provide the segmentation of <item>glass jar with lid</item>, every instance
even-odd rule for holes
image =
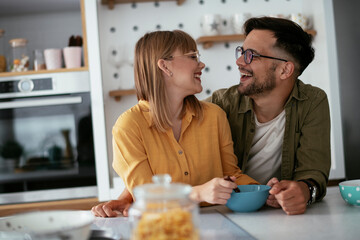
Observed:
[[[5,31],[2,29],[0,29],[0,72],[5,72],[6,70],[6,64],[5,51],[4,47],[5,49],[4,40],[4,35]]]
[[[23,72],[28,71],[29,67],[29,56],[27,50],[27,40],[23,38],[19,38],[15,39],[11,39],[9,42],[11,47],[9,54],[9,68],[11,72]]]
[[[197,204],[189,199],[189,195],[192,190],[190,185],[179,183],[171,183],[171,177],[167,174],[162,175],[156,175],[152,177],[153,183],[135,187],[133,192],[136,200],[131,207],[129,211],[129,219],[132,225],[132,240],[162,239],[174,239],[195,240],[199,240],[198,223],[198,218],[199,210]]]

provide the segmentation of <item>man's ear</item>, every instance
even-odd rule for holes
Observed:
[[[284,62],[282,66],[280,78],[282,79],[286,79],[290,78],[293,74],[295,70],[295,66],[293,62],[289,61],[288,62]]]
[[[162,70],[164,74],[168,75],[169,77],[172,76],[172,72],[168,69],[166,64],[168,63],[163,59],[159,59],[157,63],[158,67]]]

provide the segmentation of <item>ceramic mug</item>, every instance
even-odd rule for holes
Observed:
[[[63,50],[64,60],[66,69],[67,68],[77,68],[81,67],[81,58],[82,48],[78,46],[71,46],[69,47],[65,47]]]
[[[236,13],[232,15],[231,20],[231,24],[233,32],[233,33],[238,34],[243,34],[243,26],[247,19],[248,20],[251,16],[251,14],[249,13]]]
[[[44,50],[44,54],[46,66],[47,70],[58,69],[62,67],[62,54],[61,49],[46,49]]]
[[[218,14],[206,14],[202,16],[201,21],[201,26],[203,34],[203,35],[210,36],[219,35],[222,21],[221,23],[221,16]]]

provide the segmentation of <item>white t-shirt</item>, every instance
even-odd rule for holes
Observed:
[[[281,169],[282,147],[285,128],[285,110],[283,110],[277,117],[270,121],[265,123],[259,123],[255,114],[255,120],[256,126],[255,133],[251,148],[249,154],[249,158],[246,166],[245,173],[251,177],[258,181],[262,184],[266,184],[272,177],[276,177],[279,179],[281,175]]]

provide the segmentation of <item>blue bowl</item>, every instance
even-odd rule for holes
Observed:
[[[229,208],[233,211],[238,212],[252,212],[257,210],[262,207],[265,203],[268,197],[270,188],[272,187],[265,185],[238,185],[239,189],[240,189],[240,193],[232,192],[231,195],[230,199],[228,199],[226,206]]]
[[[348,181],[340,182],[339,185],[339,187],[341,195],[345,202],[346,202],[351,205],[358,206],[360,206],[360,180],[350,180]]]

